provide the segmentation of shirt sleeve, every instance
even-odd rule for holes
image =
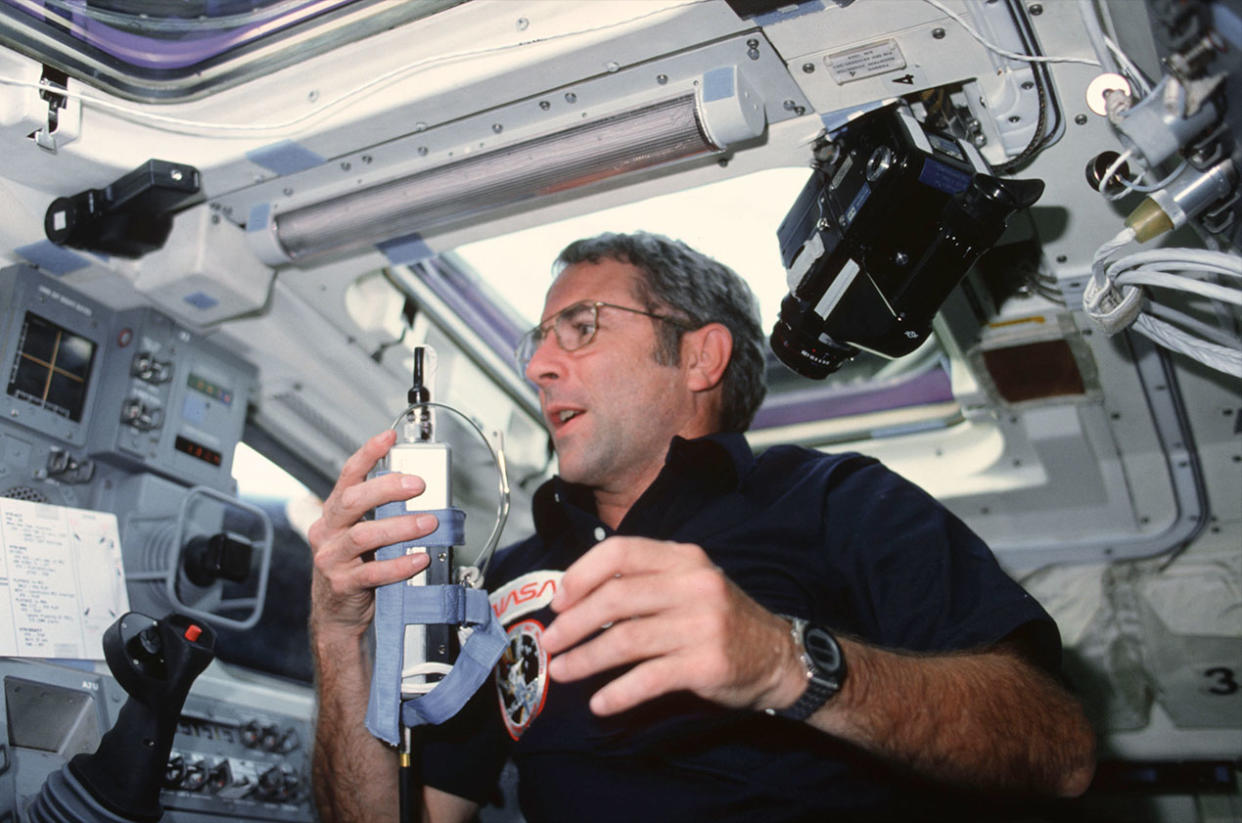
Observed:
[[[1061,643],[1056,624],[1038,602],[1002,570],[988,546],[957,517],[920,488],[873,460],[860,458],[838,465],[843,470],[831,485],[826,522],[838,572],[846,576],[857,599],[855,606],[874,642],[896,649],[915,651],[965,650],[990,645],[1021,631],[1025,648],[1037,663],[1055,674],[1060,668]]]

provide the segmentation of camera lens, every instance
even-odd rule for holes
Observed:
[[[797,374],[812,379],[823,379],[857,354],[859,350],[852,346],[831,341],[824,333],[824,321],[814,310],[812,305],[791,295],[784,297],[778,318],[770,337],[770,346],[778,359]]]

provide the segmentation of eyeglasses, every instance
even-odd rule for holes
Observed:
[[[667,322],[685,330],[691,330],[691,326],[673,317],[600,301],[584,301],[567,307],[543,323],[527,332],[521,339],[515,351],[516,360],[520,371],[524,372],[537,350],[547,337],[550,329],[559,345],[566,352],[576,351],[590,344],[595,338],[599,328],[598,316],[600,308],[608,308],[640,315]]]

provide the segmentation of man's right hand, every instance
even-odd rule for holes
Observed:
[[[311,625],[315,633],[360,636],[367,630],[374,613],[374,589],[378,586],[410,578],[429,564],[425,553],[378,561],[365,560],[364,556],[378,548],[428,535],[438,527],[436,516],[426,514],[391,517],[373,521],[362,521],[363,516],[378,505],[413,498],[426,490],[423,480],[416,476],[393,473],[368,480],[366,475],[394,444],[396,434],[392,429],[371,438],[345,462],[333,491],[324,503],[322,516],[309,528],[308,537],[314,555]]]

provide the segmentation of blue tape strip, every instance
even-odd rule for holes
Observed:
[[[781,9],[756,15],[753,19],[761,26],[765,26],[825,10],[825,4],[820,0],[810,0],[791,9]]]
[[[378,243],[377,247],[389,260],[393,265],[400,265],[413,263],[432,258],[438,256],[417,232],[409,235]]]
[[[70,250],[44,239],[35,243],[14,249],[15,253],[48,274],[59,276],[90,266],[91,260]]]
[[[246,229],[247,233],[266,230],[271,207],[269,203],[264,202],[253,205],[249,212]]]
[[[314,152],[293,141],[284,140],[247,152],[246,157],[251,161],[280,175],[287,175],[318,166],[325,160]]]
[[[703,76],[702,99],[704,103],[730,98],[735,94],[734,71],[733,67],[723,67],[707,71]]]
[[[206,311],[219,305],[219,300],[202,291],[197,291],[183,297],[183,301],[202,311]]]

